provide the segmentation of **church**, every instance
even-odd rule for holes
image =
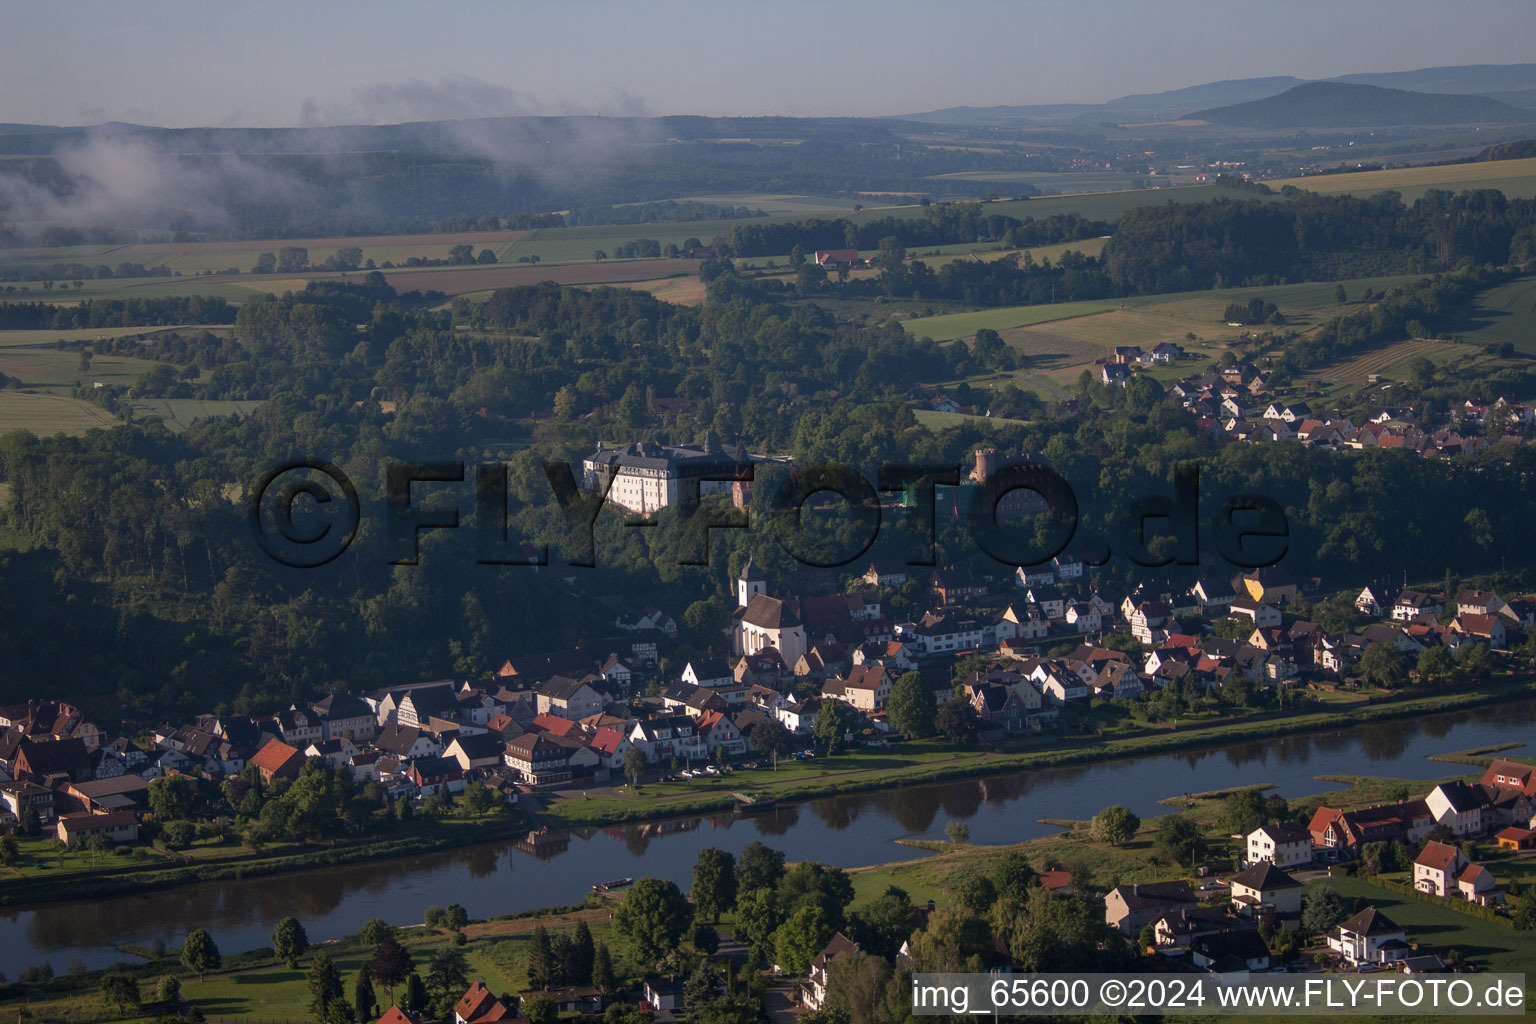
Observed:
[[[737,655],[754,655],[769,647],[776,648],[785,666],[793,666],[808,649],[805,627],[797,610],[792,603],[767,595],[767,577],[748,560],[737,581],[737,615],[734,631],[734,648]]]

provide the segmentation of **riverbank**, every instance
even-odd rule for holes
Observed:
[[[210,860],[145,866],[138,864],[120,865],[109,856],[98,867],[76,872],[42,871],[0,883],[0,907],[96,899],[161,890],[181,885],[253,878],[385,859],[400,858],[467,845],[500,841],[524,835],[529,828],[518,813],[503,816],[439,820],[412,827],[408,834],[399,833],[340,841],[336,845],[295,851],[291,844],[274,851],[251,851]]]
[[[869,754],[854,754],[835,759],[813,779],[797,762],[797,775],[789,781],[775,782],[770,769],[758,769],[747,783],[740,771],[731,777],[643,787],[638,793],[614,790],[602,794],[558,795],[547,804],[543,818],[553,826],[569,828],[612,825],[731,810],[735,803],[734,790],[749,789],[782,804],[899,786],[928,784],[1037,769],[1177,752],[1309,733],[1339,730],[1372,723],[1536,697],[1536,679],[1504,679],[1476,687],[1427,695],[1406,695],[1293,714],[1279,713],[1182,729],[1172,728],[1112,739],[1067,741],[1032,751],[980,753],[963,750],[943,759],[930,746],[909,759],[901,750]]]
[[[620,796],[611,791],[572,792],[555,798],[543,816],[548,824],[572,829],[730,812],[739,789],[774,799],[780,807],[823,797],[1007,774],[1025,770],[1135,758],[1324,731],[1536,697],[1536,681],[1504,679],[1475,688],[1423,696],[1410,695],[1289,714],[1273,714],[1100,741],[1065,741],[1027,751],[993,752],[952,748],[934,740],[902,745],[897,751],[871,751],[782,764],[777,773],[767,768],[662,785],[648,785],[636,795]],[[185,863],[143,864],[108,855],[70,872],[34,865],[25,867],[28,877],[0,882],[0,906],[105,899],[199,883],[250,879],[464,848],[486,849],[525,835],[529,825],[522,814],[472,819],[455,816],[435,821],[419,821],[377,837],[342,841],[333,846],[249,851],[231,842],[229,853]]]

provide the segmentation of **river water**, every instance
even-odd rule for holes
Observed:
[[[105,900],[0,909],[0,969],[13,979],[22,967],[47,961],[58,971],[75,958],[93,969],[125,958],[117,944],[148,944],[158,937],[173,946],[192,928],[207,927],[225,953],[267,946],[274,924],[289,913],[301,919],[312,941],[348,935],[373,916],[399,924],[419,922],[426,906],[459,902],[476,918],[580,901],[592,884],[615,877],[652,875],[672,879],[687,889],[697,851],[712,846],[735,852],[757,839],[786,852],[790,861],[812,859],[849,868],[911,858],[921,853],[892,843],[899,838],[941,839],[949,819],[967,821],[973,843],[1010,843],[1050,833],[1037,819],[1088,818],[1106,805],[1121,802],[1143,818],[1168,813],[1160,798],[1247,784],[1273,783],[1283,797],[1301,797],[1339,787],[1316,779],[1317,775],[1362,774],[1426,780],[1457,773],[1459,766],[1427,760],[1428,755],[1529,739],[1536,724],[1536,699],[1514,703],[1226,747],[829,798],[737,820],[727,814],[572,832],[540,847],[506,841],[423,855],[263,878],[203,884]]]

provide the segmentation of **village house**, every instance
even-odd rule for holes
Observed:
[[[68,781],[77,782],[89,781],[93,776],[90,760],[90,753],[82,739],[74,738],[41,742],[23,737],[16,746],[13,762],[13,773],[19,779],[45,785]]]
[[[499,734],[485,733],[471,736],[459,735],[452,740],[444,752],[444,758],[453,760],[460,766],[460,770],[467,773],[473,769],[492,767],[502,764],[506,744]]]
[[[1190,945],[1190,960],[1193,965],[1227,977],[1245,977],[1252,972],[1261,972],[1268,969],[1270,962],[1269,950],[1256,928],[1239,928],[1196,938]]]
[[[1367,907],[1340,924],[1327,940],[1329,948],[1337,952],[1352,964],[1366,963],[1383,964],[1402,959],[1411,952],[1404,930],[1393,922],[1384,914],[1373,907]]]
[[[1438,784],[1424,800],[1438,823],[1447,826],[1456,837],[1478,836],[1486,831],[1487,825],[1484,821],[1484,810],[1488,799],[1479,789],[1459,781]]]
[[[683,715],[660,717],[637,723],[628,737],[634,747],[642,752],[651,765],[667,758],[676,758],[684,762],[706,758],[708,752],[698,733],[697,725],[692,718]]]
[[[455,758],[431,756],[414,760],[406,771],[406,775],[416,787],[421,797],[431,796],[441,792],[452,794],[462,793],[466,784],[464,772]]]
[[[1414,886],[1419,891],[1444,897],[1457,893],[1456,880],[1469,863],[1457,847],[1436,841],[1429,841],[1414,861]]]
[[[40,825],[47,826],[53,823],[56,811],[55,793],[52,789],[24,780],[0,781],[0,804],[12,819],[19,821],[25,817],[29,809],[36,811]]]
[[[298,750],[280,740],[272,739],[251,758],[250,763],[257,768],[263,783],[270,785],[275,779],[282,778],[292,779],[297,778],[304,761],[304,755]]]
[[[482,981],[476,981],[455,1004],[453,1012],[453,1024],[510,1024],[519,1019],[506,1002],[496,997]]]
[[[59,841],[67,846],[75,846],[94,836],[101,836],[113,842],[129,842],[137,840],[139,834],[137,820],[132,811],[113,811],[100,814],[85,812],[64,815],[57,820],[56,833]]]
[[[802,1001],[809,1010],[816,1011],[826,1004],[829,969],[836,960],[859,952],[860,946],[838,931],[823,949],[813,958],[806,984],[802,988]]]
[[[1246,836],[1247,860],[1251,865],[1266,862],[1282,869],[1308,863],[1313,859],[1312,836],[1307,830],[1289,823],[1274,823],[1258,828]]]
[[[1116,887],[1105,898],[1105,923],[1128,936],[1136,936],[1143,927],[1165,913],[1192,907],[1196,904],[1195,895],[1187,882],[1179,880],[1170,882],[1134,884]]]
[[[822,696],[841,700],[857,709],[870,714],[884,710],[889,700],[895,680],[894,673],[882,666],[865,664],[851,667],[845,678],[830,681],[823,687]]]
[[[392,723],[383,727],[373,741],[374,747],[401,760],[433,755],[440,751],[438,740],[434,735],[414,727],[400,726]]]
[[[324,739],[346,738],[356,743],[365,743],[377,736],[378,722],[373,711],[362,698],[346,693],[334,693],[310,705],[312,711],[322,724]]]
[[[1153,940],[1156,947],[1161,951],[1187,949],[1197,938],[1229,931],[1233,925],[1233,919],[1223,907],[1181,907],[1160,915],[1153,923]]]
[[[574,721],[602,712],[606,704],[606,698],[586,680],[557,675],[538,688],[536,709],[539,714],[548,714]]]
[[[1277,627],[1282,623],[1282,616],[1280,610],[1272,605],[1247,598],[1239,597],[1232,601],[1229,607],[1229,614],[1235,618],[1243,618],[1251,620],[1255,628],[1262,629]]]
[[[1443,604],[1428,594],[1411,590],[1404,590],[1396,598],[1391,609],[1391,618],[1397,621],[1412,621],[1424,616],[1438,616],[1443,609]]]
[[[535,786],[547,786],[567,782],[571,777],[568,750],[551,735],[542,733],[528,733],[507,743],[502,762],[514,772],[519,781]]]
[[[1231,898],[1235,913],[1257,920],[1261,919],[1278,928],[1282,927],[1282,922],[1294,928],[1301,909],[1302,885],[1296,879],[1270,862],[1265,861],[1254,864],[1230,878]]]
[[[819,701],[811,698],[797,703],[787,700],[783,700],[772,708],[773,715],[787,731],[796,736],[807,736],[811,734],[816,720]]]
[[[729,757],[740,756],[746,752],[746,743],[740,730],[729,716],[727,711],[711,711],[698,718],[698,734],[703,742],[708,755]]]

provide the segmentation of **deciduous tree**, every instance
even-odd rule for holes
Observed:
[[[690,894],[698,917],[718,922],[722,913],[735,905],[737,885],[734,857],[730,853],[711,847],[700,851],[696,860]]]
[[[630,941],[638,958],[647,962],[655,960],[677,946],[685,932],[692,917],[691,907],[676,883],[646,876],[632,886],[614,913],[613,922],[618,931]]]

